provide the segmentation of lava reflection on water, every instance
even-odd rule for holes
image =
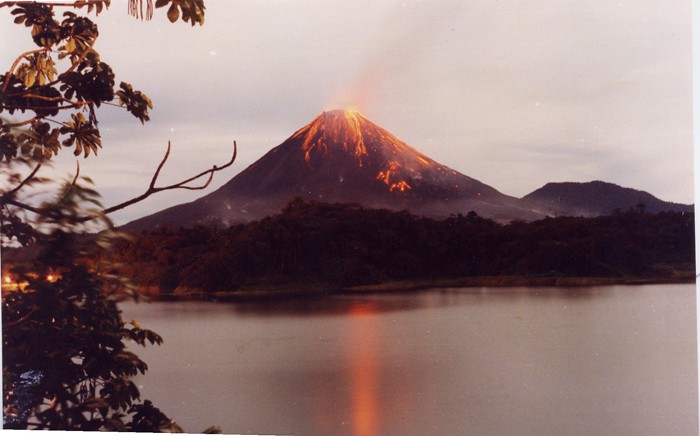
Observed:
[[[378,434],[378,419],[380,403],[378,397],[380,338],[378,334],[374,315],[377,309],[374,305],[365,303],[354,306],[351,311],[349,339],[348,346],[352,403],[352,415],[354,432],[355,436],[369,436]]]

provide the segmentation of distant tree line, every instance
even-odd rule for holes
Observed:
[[[142,233],[130,240],[121,242],[113,252],[114,261],[121,263],[142,287],[149,287],[163,293],[171,293],[178,288],[199,291],[228,291],[278,285],[301,286],[325,286],[330,289],[390,281],[488,276],[636,277],[669,277],[694,270],[694,214],[674,212],[648,214],[640,207],[606,216],[592,218],[570,217],[548,218],[533,222],[516,221],[503,225],[470,212],[440,221],[416,216],[406,212],[366,209],[356,205],[319,203],[295,199],[278,214],[261,220],[224,229],[200,226],[176,229],[168,227]]]

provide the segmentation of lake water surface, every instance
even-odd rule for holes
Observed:
[[[151,370],[137,381],[143,395],[191,433],[216,424],[229,434],[365,435],[698,435],[698,395],[695,285],[649,285],[568,288],[484,288],[438,289],[417,293],[341,296],[295,301],[252,303],[167,302],[121,305],[126,320],[134,319],[165,337],[163,346],[136,350]]]

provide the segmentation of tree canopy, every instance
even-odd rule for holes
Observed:
[[[97,155],[103,145],[99,128],[98,110],[103,104],[121,107],[142,123],[149,121],[153,103],[148,96],[127,82],[116,80],[117,75],[94,47],[99,35],[99,28],[88,16],[103,13],[112,3],[108,0],[79,0],[72,2],[40,2],[26,1],[0,2],[0,8],[9,8],[15,24],[26,27],[36,48],[19,54],[6,73],[0,75],[0,166],[4,168],[0,190],[0,218],[3,229],[3,243],[12,240],[27,244],[35,239],[28,214],[41,214],[46,212],[40,205],[33,204],[23,195],[30,186],[51,182],[39,176],[41,168],[51,164],[51,158],[68,149],[77,157],[89,158]],[[129,12],[136,17],[151,19],[154,8],[167,9],[167,18],[172,22],[179,21],[203,25],[205,9],[203,0],[156,0],[129,0]],[[232,164],[235,156],[227,164],[213,167],[179,183],[161,187],[156,186],[157,177],[169,154],[170,144],[146,192],[134,199],[102,209],[107,213],[120,209],[165,189],[202,189],[208,185],[214,173]],[[190,184],[201,179],[203,183],[198,187]],[[89,182],[76,175],[75,182]]]
[[[332,291],[349,287],[395,281],[449,279],[473,277],[572,278],[642,279],[648,278],[673,280],[694,275],[694,237],[693,214],[677,212],[650,214],[639,208],[596,218],[570,217],[550,218],[538,221],[500,224],[471,212],[441,220],[419,217],[406,212],[366,209],[356,205],[319,203],[296,198],[278,214],[253,222],[225,228],[204,227],[182,228],[161,227],[118,243],[110,253],[112,261],[124,263],[139,286],[165,294],[178,292],[219,293],[280,287],[298,289],[311,288]]]
[[[62,181],[41,174],[55,156],[69,149],[77,158],[94,158],[102,147],[98,110],[103,104],[121,107],[142,123],[149,121],[153,102],[130,83],[116,80],[117,74],[95,49],[100,29],[89,17],[103,13],[110,7],[110,0],[80,0],[63,2],[0,1],[0,10],[9,10],[15,24],[26,28],[35,48],[18,55],[7,71],[0,75],[0,220],[3,246],[22,244],[36,251],[32,261],[14,269],[3,280],[2,312],[4,428],[21,429],[101,430],[124,431],[180,431],[180,427],[149,401],[141,401],[139,391],[130,377],[146,372],[148,366],[132,350],[132,345],[161,344],[161,336],[140,326],[136,320],[125,322],[117,305],[124,298],[138,298],[128,279],[124,278],[116,264],[85,261],[101,257],[121,235],[115,232],[107,215],[165,189],[202,189],[208,185],[214,173],[233,164],[236,152],[228,163],[201,172],[173,185],[158,186],[158,177],[169,156],[170,144],[143,195],[110,207],[103,207],[89,178],[75,174]],[[138,18],[151,19],[154,9],[163,8],[169,21],[203,25],[205,8],[201,0],[128,0],[128,12]],[[29,191],[33,185],[51,193],[46,199],[35,201]]]

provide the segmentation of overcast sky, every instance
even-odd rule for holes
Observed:
[[[239,144],[239,160],[205,191],[161,194],[114,216],[118,224],[210,193],[325,110],[352,107],[428,156],[509,195],[520,197],[549,182],[602,180],[650,192],[663,200],[693,203],[693,167],[691,77],[691,5],[689,1],[647,0],[462,0],[456,1],[206,0],[206,22],[203,27],[168,23],[161,9],[150,23],[128,17],[126,0],[113,0],[111,8],[97,19],[101,34],[96,47],[120,79],[149,94],[156,106],[146,126],[110,107],[100,112],[104,148],[97,157],[81,161],[82,173],[95,179],[107,206],[144,191],[169,139],[173,144],[172,160],[164,171],[164,183],[228,161],[233,139]],[[13,25],[8,8],[0,9],[0,63],[6,71],[20,50],[32,48],[26,29]],[[56,164],[67,173],[76,165],[69,151]]]

